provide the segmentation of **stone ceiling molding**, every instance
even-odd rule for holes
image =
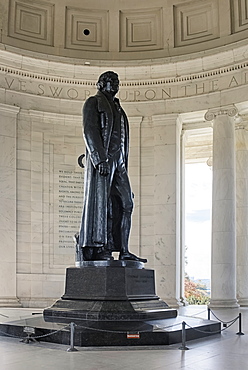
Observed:
[[[242,32],[240,31],[248,30],[248,10],[247,12],[248,6],[248,0],[232,0],[230,1],[231,5],[231,15],[232,29],[232,33]]]
[[[153,50],[162,49],[163,31],[162,14],[162,8],[158,9],[131,10],[127,11],[120,11],[120,27],[121,31],[120,38],[120,51]]]
[[[102,10],[95,10],[81,9],[66,7],[66,48],[73,49],[83,50],[87,50],[108,51],[108,11]]]
[[[128,62],[136,60],[142,62],[146,60],[153,61],[158,59],[187,56],[197,53],[205,53],[214,49],[234,45],[238,42],[246,42],[248,35],[248,0],[170,0],[166,1],[162,0],[135,2],[131,0],[108,0],[100,2],[99,0],[74,0],[70,2],[66,0],[0,0],[0,27],[1,31],[0,43],[4,48],[11,47],[17,48],[23,54],[30,52],[40,53],[58,58],[64,57],[78,59],[88,63],[97,62],[100,66],[103,62],[112,61]]]
[[[205,80],[209,80],[211,86],[205,89],[201,86],[202,93],[207,92],[215,91],[216,91],[217,87],[215,78],[227,78],[227,82],[224,88],[238,87],[239,85],[248,84],[248,62],[227,66],[214,70],[207,71],[199,73],[185,75],[172,77],[155,78],[151,79],[151,78],[135,80],[123,80],[121,75],[120,87],[133,88],[139,87],[150,88],[170,85],[172,86],[181,84],[190,83],[192,85],[186,85],[190,88],[195,81],[196,85],[198,80],[200,84]],[[25,69],[20,69],[0,64],[0,73],[19,78],[25,78],[40,82],[38,81],[56,84],[61,84],[73,86],[83,86],[91,88],[96,88],[96,79],[92,81],[91,79],[67,77],[31,72]],[[236,76],[236,72],[240,76],[240,72],[243,72],[242,79]],[[39,64],[37,61],[37,69]],[[200,86],[199,84],[198,90],[200,90]]]
[[[33,1],[23,0],[20,1],[16,0],[10,0],[9,21],[9,26],[8,35],[14,38],[34,43],[48,45],[53,47],[54,17],[54,5],[49,3],[37,0]]]
[[[176,5],[174,5],[175,42],[175,46],[179,47],[189,45],[196,44],[214,39],[220,37],[219,30],[219,14],[218,3],[216,0],[208,1],[203,2],[198,0],[190,2]]]

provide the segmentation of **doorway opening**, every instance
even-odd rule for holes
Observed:
[[[186,163],[185,166],[185,298],[189,304],[208,304],[210,299],[211,267],[211,229],[212,195],[212,173],[211,166],[205,162],[198,162],[196,163]]]

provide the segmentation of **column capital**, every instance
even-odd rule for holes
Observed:
[[[216,108],[211,108],[206,112],[204,116],[205,120],[210,121],[215,120],[213,119],[220,115],[227,115],[230,117],[234,117],[238,112],[238,110],[235,105],[227,105],[229,106],[224,106]]]

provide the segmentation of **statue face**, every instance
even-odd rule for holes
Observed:
[[[118,78],[116,78],[113,74],[113,78],[109,79],[106,83],[106,87],[105,85],[104,90],[111,94],[112,96],[116,95],[119,90],[119,82]]]

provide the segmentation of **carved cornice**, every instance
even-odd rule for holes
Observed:
[[[144,80],[140,79],[136,81],[124,81],[120,82],[120,86],[125,87],[148,87],[174,84],[181,83],[198,81],[215,77],[222,76],[229,73],[243,70],[248,67],[248,62],[238,64],[209,71],[185,75],[165,78],[149,79]],[[39,80],[43,82],[50,82],[62,84],[85,86],[86,87],[96,87],[96,81],[84,80],[77,78],[73,78],[56,76],[48,75],[40,73],[32,72],[26,70],[14,68],[8,66],[0,65],[0,73],[8,74],[8,75],[17,77],[30,79]],[[37,70],[39,67],[37,61]]]
[[[9,105],[0,103],[0,110],[1,114],[4,114],[16,116],[19,113],[20,109],[19,107]]]
[[[230,106],[226,106],[210,109],[206,112],[204,117],[207,121],[211,121],[215,118],[220,115],[227,115],[230,117],[234,117],[238,112],[237,107],[236,109],[235,105],[228,105]]]

